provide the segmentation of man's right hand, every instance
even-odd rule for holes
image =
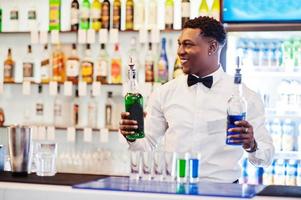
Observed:
[[[136,129],[138,129],[138,124],[136,120],[130,120],[129,117],[130,113],[128,112],[123,112],[121,113],[120,128],[119,126],[121,134],[126,138],[127,135],[134,134]]]

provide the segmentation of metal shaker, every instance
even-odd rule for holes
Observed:
[[[8,140],[9,151],[10,161],[12,173],[13,176],[27,176],[28,172],[30,172],[30,170],[32,155],[31,147],[32,141],[32,128],[27,126],[23,126],[15,125],[17,126],[12,126],[8,127]]]

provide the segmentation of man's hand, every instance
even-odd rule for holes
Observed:
[[[119,124],[120,126],[120,130],[121,134],[125,137],[130,134],[134,134],[134,132],[137,128],[138,130],[138,125],[137,121],[128,119],[130,114],[129,112],[122,112],[121,115],[121,119]]]
[[[236,121],[235,124],[237,126],[236,128],[232,128],[227,131],[232,132],[237,132],[238,134],[231,135],[227,136],[228,138],[229,139],[233,141],[233,143],[242,144],[244,149],[248,151],[256,149],[256,144],[253,131],[253,127],[252,126],[248,121],[243,120],[241,121]]]

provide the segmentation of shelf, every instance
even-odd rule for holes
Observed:
[[[301,152],[299,151],[277,151],[276,153],[275,151],[275,155],[274,158],[277,159],[286,159],[301,160]]]
[[[291,111],[291,113],[287,112],[285,112],[281,113],[277,112],[277,109],[267,108],[265,110],[266,113],[266,117],[269,118],[276,118],[289,119],[294,119],[292,120],[300,119],[301,121],[301,110],[297,109]]]
[[[250,77],[253,78],[300,78],[301,80],[301,74],[299,70],[299,72],[295,72],[277,71],[248,71],[244,73],[246,78]]]
[[[124,84],[120,83],[116,84],[112,83],[104,83],[106,84],[102,84],[100,85],[107,86],[121,86]],[[16,83],[4,83],[4,87],[6,85],[21,85],[24,83],[22,82],[18,82]],[[49,85],[49,83],[41,83],[31,82],[31,84],[36,85],[41,85],[39,84],[44,85]],[[58,85],[64,85],[64,83],[59,83],[58,81]],[[92,85],[92,83],[87,83],[87,85]],[[74,85],[78,85],[76,84],[71,84]]]

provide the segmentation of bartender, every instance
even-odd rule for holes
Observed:
[[[206,181],[229,183],[237,182],[241,174],[241,169],[238,161],[242,158],[244,152],[247,152],[249,161],[254,165],[258,167],[265,167],[271,164],[274,153],[274,149],[272,140],[265,126],[264,106],[259,95],[244,85],[243,86],[243,93],[247,103],[247,113],[246,120],[236,122],[237,127],[229,131],[234,132],[238,132],[238,134],[229,137],[234,140],[238,137],[242,139],[242,145],[229,145],[225,144],[226,134],[227,112],[227,103],[233,93],[235,92],[234,79],[223,71],[220,62],[220,54],[226,40],[226,33],[222,24],[214,19],[209,17],[199,17],[186,22],[178,40],[178,48],[177,52],[182,64],[184,75],[172,80],[161,86],[152,93],[146,110],[145,125],[145,138],[136,140],[128,141],[131,150],[144,150],[142,151],[154,150],[164,135],[165,139],[165,151],[174,152],[201,152],[202,156],[200,176],[201,180]],[[128,119],[129,113],[121,113],[120,131],[123,136],[133,133],[133,130],[138,128],[136,121]]]

